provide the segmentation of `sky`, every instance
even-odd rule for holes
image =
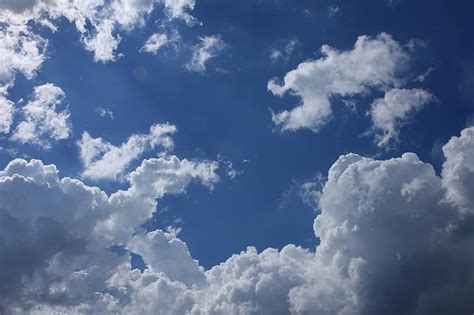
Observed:
[[[348,0],[244,0],[0,0],[0,284],[0,314],[472,314],[474,243],[474,79],[473,4],[468,1]]]

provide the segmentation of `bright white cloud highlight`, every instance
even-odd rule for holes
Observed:
[[[382,33],[375,37],[363,36],[358,37],[353,49],[346,51],[341,51],[326,45],[321,47],[322,58],[315,60],[311,60],[300,63],[296,69],[289,72],[285,75],[282,84],[275,79],[268,82],[268,90],[279,97],[289,93],[300,98],[301,102],[292,109],[273,114],[273,122],[283,131],[293,131],[304,128],[317,132],[331,119],[332,111],[330,98],[335,96],[348,97],[360,94],[367,94],[373,89],[385,90],[403,85],[406,80],[405,76],[410,57],[410,52],[408,48],[401,45],[388,34]]]
[[[207,36],[200,38],[200,43],[193,48],[193,54],[191,60],[186,64],[186,68],[190,71],[197,72],[206,72],[206,65],[209,60],[215,57],[225,48],[225,44],[223,40],[218,36]]]
[[[11,140],[38,145],[47,149],[50,148],[55,141],[66,139],[70,137],[71,129],[69,119],[69,111],[66,109],[60,110],[65,94],[62,89],[52,84],[48,83],[40,86],[35,86],[32,98],[21,110],[22,120],[16,127],[11,137]]]
[[[370,113],[374,129],[375,129],[377,145],[381,147],[387,146],[391,140],[396,139],[398,135],[400,126],[407,122],[410,117],[428,103],[435,99],[431,93],[421,89],[391,89],[385,93],[384,98],[376,99],[372,104]]]
[[[172,149],[174,144],[171,135],[175,133],[177,129],[174,125],[166,124],[155,124],[150,129],[148,134],[139,134],[133,135],[124,143],[119,146],[115,146],[105,141],[101,138],[93,138],[86,132],[83,133],[81,140],[77,143],[79,147],[81,160],[84,167],[82,176],[88,178],[95,180],[103,179],[116,180],[130,166],[131,162],[137,159],[147,150],[152,150],[160,146],[167,150]]]

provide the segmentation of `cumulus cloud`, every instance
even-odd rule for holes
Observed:
[[[144,161],[128,178],[130,188],[110,195],[70,178],[59,178],[56,167],[36,161],[13,160],[0,174],[1,225],[0,236],[2,265],[13,266],[8,270],[0,269],[0,305],[7,310],[33,313],[176,314],[316,314],[466,314],[472,312],[474,285],[472,277],[474,235],[471,230],[474,224],[472,190],[474,147],[474,127],[463,131],[459,137],[453,137],[443,148],[446,159],[441,177],[437,175],[432,166],[411,153],[387,160],[377,160],[353,154],[342,155],[330,168],[326,181],[316,200],[320,211],[314,222],[315,233],[320,241],[315,250],[289,245],[279,250],[269,248],[259,253],[253,246],[206,271],[192,257],[186,244],[174,234],[158,230],[143,234],[138,227],[155,211],[156,199],[168,194],[182,193],[193,180],[210,186],[217,182],[216,162],[203,161],[195,162],[168,156]],[[121,244],[130,251],[141,255],[146,265],[145,271],[131,270],[128,254],[120,256],[106,249],[113,244]]]
[[[71,131],[69,119],[69,111],[65,109],[61,111],[59,109],[63,102],[65,95],[62,89],[50,83],[38,86],[35,86],[32,98],[21,110],[22,120],[16,127],[11,137],[11,140],[38,145],[46,149],[50,148],[53,142],[69,138]]]
[[[193,50],[193,54],[191,60],[186,64],[186,68],[190,71],[197,72],[206,72],[206,65],[209,60],[215,57],[225,48],[225,44],[223,40],[218,36],[207,36],[200,38],[200,43],[194,46]]]
[[[148,134],[137,134],[133,135],[124,143],[119,146],[115,146],[106,141],[101,138],[93,138],[85,131],[78,143],[81,161],[84,167],[82,175],[84,177],[96,180],[101,179],[105,179],[114,180],[124,172],[131,162],[137,159],[147,150],[151,150],[161,146],[166,150],[172,149],[174,144],[170,135],[174,134],[177,130],[175,125],[166,124],[156,124],[151,127]]]
[[[180,260],[185,266],[186,251],[185,244],[165,233],[156,232],[147,236],[133,236],[135,231],[156,211],[156,200],[167,194],[183,193],[188,185],[195,180],[209,186],[218,180],[216,173],[217,163],[204,161],[193,162],[172,156],[162,158],[146,160],[130,176],[128,189],[108,195],[98,188],[89,187],[77,180],[69,178],[59,178],[55,165],[45,165],[39,160],[26,161],[19,159],[10,162],[0,174],[0,246],[0,310],[5,311],[39,313],[59,312],[74,313],[111,313],[113,308],[127,303],[131,297],[119,286],[121,279],[127,279],[127,286],[132,287],[141,275],[136,275],[129,267],[129,255],[120,256],[107,249],[114,244],[129,244],[149,262],[154,263],[156,259],[170,258],[164,265],[156,265],[153,273],[168,272],[171,278],[197,280],[190,277],[193,273],[199,276],[200,269],[195,261],[190,258],[191,267],[181,272],[173,258]],[[142,278],[142,287],[154,279],[153,276]],[[154,253],[146,248],[164,249],[163,253]],[[142,244],[145,237],[150,244]],[[167,282],[173,282],[166,277]]]
[[[296,69],[287,73],[281,83],[274,79],[268,82],[268,90],[277,96],[282,96],[287,93],[297,96],[302,101],[292,109],[273,114],[273,122],[283,131],[293,131],[304,128],[317,132],[328,122],[332,114],[331,97],[350,97],[356,95],[365,95],[375,89],[384,91],[389,89],[404,86],[408,78],[407,72],[411,57],[411,45],[403,46],[392,38],[389,34],[381,33],[375,37],[365,36],[359,36],[352,50],[340,51],[327,45],[321,47],[322,58],[315,60],[311,60],[300,63]]]
[[[443,184],[447,192],[446,199],[460,208],[462,212],[472,213],[474,202],[474,161],[472,157],[474,156],[474,127],[470,127],[462,131],[460,137],[453,137],[443,148],[444,155],[447,159],[443,166]]]
[[[400,125],[406,123],[410,116],[421,109],[425,105],[435,99],[431,93],[421,89],[391,89],[385,93],[384,98],[377,99],[372,103],[370,113],[374,129],[375,129],[377,145],[381,147],[387,146],[392,139],[397,139]]]

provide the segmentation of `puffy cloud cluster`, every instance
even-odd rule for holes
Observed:
[[[95,0],[82,1],[70,0],[56,0],[52,1],[36,0],[19,2],[15,1],[2,2],[3,11],[0,15],[0,20],[8,25],[26,25],[31,21],[45,25],[55,30],[54,21],[63,17],[75,25],[86,48],[94,53],[94,60],[103,62],[112,61],[119,56],[116,51],[121,39],[120,32],[129,31],[144,24],[146,19],[157,5],[161,6],[169,19],[181,19],[191,24],[195,19],[187,12],[195,7],[195,0],[174,1],[162,0],[115,0],[111,1]]]
[[[332,111],[331,98],[338,97],[345,99],[358,95],[366,95],[375,90],[386,92],[385,102],[378,99],[373,108],[374,125],[379,123],[381,109],[388,109],[390,127],[382,126],[383,138],[387,140],[397,134],[395,120],[400,121],[406,119],[410,110],[428,102],[428,92],[419,89],[411,90],[413,96],[409,97],[405,91],[403,97],[394,97],[394,94],[403,93],[398,88],[405,86],[409,82],[410,76],[408,71],[412,56],[414,45],[413,41],[403,47],[388,34],[382,33],[375,37],[359,36],[352,50],[340,51],[327,45],[322,46],[321,51],[323,56],[319,59],[306,61],[299,64],[297,68],[287,73],[281,83],[274,79],[268,82],[268,90],[279,97],[289,93],[300,98],[302,102],[292,109],[273,114],[273,120],[277,127],[284,131],[293,131],[304,128],[317,132],[324,126],[331,117]],[[379,139],[379,144],[387,143]],[[378,124],[374,127],[380,129]],[[421,94],[425,95],[420,99]]]
[[[128,298],[121,287],[113,287],[120,277],[130,277],[127,286],[133,286],[135,273],[129,270],[128,256],[120,256],[108,249],[113,245],[125,244],[144,252],[144,258],[149,259],[140,243],[140,238],[132,236],[156,209],[156,200],[167,194],[181,194],[191,182],[196,181],[210,186],[218,180],[216,173],[217,163],[204,161],[194,162],[172,156],[146,160],[130,176],[128,189],[108,195],[96,187],[89,187],[77,180],[69,178],[59,178],[55,165],[44,165],[39,160],[26,161],[18,159],[10,162],[0,174],[0,226],[0,284],[0,309],[10,311],[47,313],[53,309],[57,311],[85,313],[109,312],[115,302],[126,303]],[[174,249],[179,253],[173,257],[181,260],[183,246],[171,238],[167,246],[166,235],[156,235],[149,246],[164,247],[164,255]],[[160,269],[172,274],[168,264]]]
[[[11,137],[12,140],[24,143],[30,143],[39,145],[45,148],[50,148],[53,141],[55,141],[69,138],[71,131],[69,120],[69,113],[67,109],[60,111],[57,109],[62,105],[65,95],[62,89],[52,84],[48,83],[34,88],[32,99],[20,110],[23,117],[22,121],[17,125]]]
[[[101,179],[117,179],[118,176],[122,175],[131,162],[137,159],[147,150],[154,149],[161,146],[166,150],[172,149],[174,145],[171,135],[177,131],[175,125],[166,124],[156,124],[151,127],[148,134],[136,134],[131,136],[126,142],[119,146],[115,146],[105,141],[101,138],[93,138],[86,132],[84,132],[81,139],[78,143],[80,151],[80,156],[84,169],[82,174],[84,177],[96,180]]]
[[[156,314],[469,314],[474,308],[473,248],[474,242],[473,192],[474,182],[474,127],[463,130],[459,137],[453,137],[443,148],[446,159],[441,177],[437,175],[432,166],[423,162],[413,153],[407,153],[398,158],[377,160],[353,154],[342,155],[332,166],[321,192],[315,195],[320,211],[314,223],[315,234],[320,240],[315,251],[287,244],[282,250],[267,249],[260,253],[251,247],[206,271],[192,258],[186,244],[173,232],[156,231],[145,233],[138,228],[155,210],[157,197],[183,192],[194,179],[210,187],[217,181],[216,162],[193,162],[172,157],[145,160],[128,178],[130,187],[109,196],[97,188],[88,187],[78,180],[58,177],[58,170],[52,165],[44,165],[39,161],[13,160],[0,174],[0,281],[0,309],[35,314],[53,313]],[[128,254],[120,256],[107,249],[114,244],[121,244],[131,252],[141,255],[148,268],[142,272],[130,268]]]

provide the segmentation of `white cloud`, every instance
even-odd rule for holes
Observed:
[[[133,236],[135,232],[156,210],[156,199],[169,193],[176,194],[184,192],[187,185],[194,181],[210,186],[219,179],[215,173],[217,163],[202,161],[191,162],[170,156],[147,160],[130,175],[128,190],[118,191],[109,196],[98,188],[88,187],[78,180],[67,178],[59,178],[55,165],[45,165],[38,160],[26,161],[19,159],[10,162],[0,174],[0,264],[12,266],[0,269],[0,310],[7,312],[12,311],[35,314],[56,312],[71,313],[118,313],[133,296],[146,291],[147,285],[157,285],[154,281],[158,278],[171,285],[175,284],[169,277],[181,280],[198,281],[192,274],[204,281],[204,276],[196,261],[190,258],[186,245],[168,233],[156,232],[143,236]],[[156,259],[167,264],[150,267],[153,273],[142,275],[129,269],[129,255],[120,256],[106,249],[115,244],[126,244],[142,254],[146,260],[154,264]],[[164,252],[154,253],[152,248],[160,249]],[[140,284],[136,291],[132,286]],[[179,281],[178,287],[185,286]],[[190,265],[186,265],[187,258]],[[131,291],[124,291],[126,287]]]
[[[283,47],[279,48],[272,49],[270,56],[270,58],[273,62],[277,62],[279,60],[288,61],[289,58],[299,44],[299,43],[296,39],[292,39],[288,41],[287,41],[285,45]]]
[[[128,245],[127,248],[133,252],[141,255],[144,261],[153,271],[165,273],[171,281],[179,281],[189,287],[196,285],[202,286],[205,282],[204,269],[198,265],[198,261],[192,259],[186,244],[174,235],[161,231],[157,230],[144,235],[140,235],[133,238]]]
[[[469,127],[443,147],[446,158],[442,176],[438,177],[431,164],[423,163],[413,152],[388,160],[376,160],[353,154],[342,155],[332,166],[321,193],[317,195],[320,211],[314,223],[315,234],[321,241],[314,252],[289,244],[281,250],[267,249],[259,253],[251,247],[206,271],[192,257],[186,244],[174,234],[157,230],[146,234],[136,229],[155,212],[156,199],[168,194],[182,193],[190,182],[196,180],[209,186],[217,181],[216,162],[193,162],[172,157],[146,160],[129,177],[130,188],[108,196],[98,188],[88,187],[76,179],[59,178],[56,166],[46,166],[38,161],[13,160],[0,174],[0,243],[0,259],[8,259],[10,270],[0,269],[0,304],[5,311],[13,310],[35,314],[48,313],[157,314],[250,314],[254,313],[301,314],[462,314],[471,312],[474,282],[470,276],[474,259],[471,249],[474,242],[472,189],[474,150],[474,129]],[[146,271],[130,270],[129,255],[119,256],[105,249],[112,244],[121,244],[142,256],[147,266]]]
[[[14,107],[14,103],[10,101],[6,98],[0,94],[0,133],[3,133],[8,134],[10,130],[10,128],[13,122]]]
[[[96,111],[101,117],[107,117],[113,120],[114,119],[114,115],[113,111],[108,108],[100,106],[100,107],[97,108]]]
[[[421,89],[391,89],[385,93],[384,98],[377,99],[372,103],[370,112],[373,125],[376,135],[376,139],[378,147],[383,147],[388,145],[390,141],[397,138],[399,131],[400,125],[406,123],[410,116],[421,109],[425,105],[435,99],[433,95],[426,91]]]
[[[154,54],[157,54],[158,50],[162,48],[171,44],[176,45],[176,44],[180,37],[179,33],[175,32],[170,33],[172,34],[160,33],[155,33],[150,36],[143,47],[142,46],[141,51],[143,51]]]
[[[443,184],[447,192],[446,199],[460,208],[462,212],[472,213],[474,209],[474,128],[473,126],[462,131],[460,137],[453,137],[443,148],[443,153],[447,159],[443,166]]]
[[[114,61],[122,55],[116,53],[117,48],[121,40],[120,36],[113,36],[114,26],[114,21],[110,20],[105,20],[96,26],[97,33],[91,36],[85,36],[83,39],[85,47],[88,50],[94,52],[94,60],[103,62]]]
[[[169,136],[176,132],[176,126],[168,124],[155,124],[150,129],[149,134],[136,134],[131,136],[126,142],[119,146],[115,146],[105,141],[101,138],[93,138],[86,132],[83,133],[81,140],[77,143],[80,150],[80,156],[84,169],[82,176],[88,178],[96,180],[103,179],[115,180],[119,176],[125,171],[132,161],[137,159],[147,150],[151,150],[161,146],[166,150],[172,149],[173,145],[173,139]]]
[[[165,7],[166,12],[171,19],[180,19],[184,20],[188,24],[192,25],[196,22],[195,18],[188,13],[188,12],[193,10],[195,6],[195,0],[162,0]]]
[[[282,96],[287,92],[300,98],[302,102],[292,109],[273,114],[273,122],[284,131],[293,131],[304,128],[317,132],[324,126],[331,117],[332,113],[330,98],[334,96],[348,97],[360,94],[367,94],[373,89],[379,89],[384,90],[403,85],[406,80],[405,75],[410,57],[408,48],[403,47],[388,34],[382,33],[373,38],[368,36],[359,36],[352,50],[344,51],[339,51],[329,46],[325,45],[321,48],[322,58],[315,60],[310,60],[299,64],[297,68],[285,74],[284,80],[281,84],[274,80],[268,81],[268,90],[278,96]]]
[[[45,50],[47,46],[47,41],[38,36],[33,34],[26,26],[7,25],[0,28],[0,94],[6,94],[7,90],[13,83],[16,72],[20,72],[29,79],[33,78],[45,59]],[[0,20],[1,23],[1,15]]]
[[[62,105],[65,95],[62,89],[52,84],[48,83],[34,88],[32,99],[20,110],[23,117],[22,121],[17,125],[10,139],[16,141],[23,143],[30,143],[41,146],[47,149],[50,148],[53,142],[69,138],[71,131],[69,119],[69,113],[67,109],[59,112],[59,107]]]
[[[151,35],[145,44],[142,48],[143,51],[149,52],[155,54],[156,54],[159,49],[164,46],[168,44],[169,40],[167,34],[156,33]]]
[[[225,48],[225,44],[222,39],[218,36],[207,36],[200,38],[200,43],[193,48],[193,54],[191,60],[186,64],[186,68],[190,71],[197,72],[206,72],[206,63],[211,59],[215,57]]]
[[[0,21],[8,26],[22,26],[27,30],[27,24],[32,21],[56,30],[55,22],[63,17],[76,26],[86,49],[94,53],[94,60],[102,62],[109,62],[115,60],[122,55],[116,52],[121,39],[121,33],[126,32],[138,27],[143,26],[157,5],[161,5],[169,19],[180,19],[191,25],[195,23],[195,19],[188,13],[195,7],[195,0],[131,0],[114,0],[110,1],[96,0],[79,1],[73,0],[36,0],[15,2],[9,1],[2,3],[3,10],[0,14]]]

